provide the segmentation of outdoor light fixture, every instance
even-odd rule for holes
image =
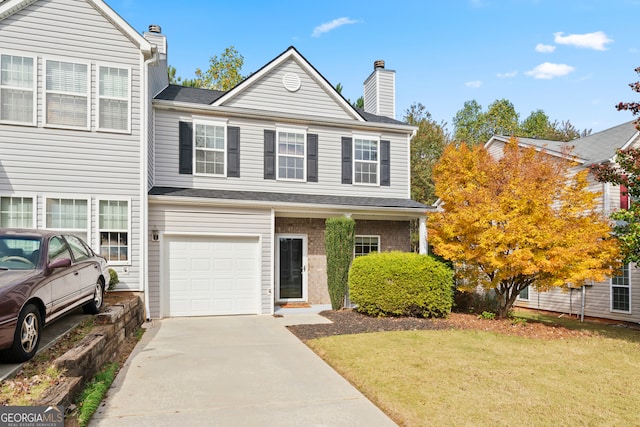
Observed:
[[[156,241],[155,242],[159,241],[159,231],[157,229],[153,229],[152,232],[152,241]]]

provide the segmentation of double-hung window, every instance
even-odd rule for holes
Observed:
[[[280,130],[277,133],[277,159],[278,179],[289,180],[295,180],[304,181],[306,177],[306,143],[305,145],[306,136],[305,132]]]
[[[5,228],[35,228],[34,213],[34,199],[30,197],[2,196],[0,199],[0,227]]]
[[[55,230],[66,231],[79,237],[84,241],[89,242],[89,206],[88,199],[47,198],[45,202],[45,228]]]
[[[130,129],[130,70],[126,68],[120,68],[105,66],[99,66],[98,69],[99,80],[98,85],[98,129],[103,130],[128,132]]]
[[[90,80],[90,68],[88,63],[65,62],[56,60],[46,60],[45,97],[45,123],[48,125],[77,128],[88,129],[89,125],[90,99],[89,94]]]
[[[36,103],[35,99],[36,71],[37,67],[35,58],[29,57],[6,54],[0,54],[0,121],[9,123],[13,123],[35,125],[35,109]]]
[[[130,234],[130,202],[127,200],[99,200],[98,204],[99,214],[98,224],[99,228],[100,250],[100,254],[108,260],[112,264],[127,264],[130,260],[129,256]]]
[[[373,139],[359,138],[355,137],[354,140],[354,183],[359,184],[370,184],[377,185],[378,183],[379,169],[379,157],[378,153],[379,141]]]
[[[624,264],[616,275],[611,278],[611,310],[613,311],[630,312],[630,294],[631,288],[629,264]]]
[[[195,129],[194,133],[195,169],[196,174],[201,174],[219,176],[226,176],[226,124],[222,122],[200,122],[194,121],[194,125]]]
[[[354,253],[355,257],[363,256],[373,252],[379,252],[379,248],[380,240],[379,236],[355,236],[355,249]]]

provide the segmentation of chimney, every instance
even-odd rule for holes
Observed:
[[[149,67],[149,92],[151,96],[154,96],[160,92],[169,85],[168,68],[168,61],[167,57],[168,49],[167,40],[165,35],[161,33],[161,26],[152,24],[148,28],[148,32],[143,33],[143,37],[153,46],[157,49],[157,60],[152,62]]]
[[[369,113],[382,116],[390,117],[395,119],[395,71],[385,69],[385,60],[376,60],[374,63],[374,72],[364,81],[364,110]]]
[[[155,24],[151,24],[148,28],[148,32],[143,33],[144,38],[148,40],[152,45],[156,45],[160,55],[165,55],[166,58],[167,50],[167,45],[166,36],[161,33],[161,27]]]

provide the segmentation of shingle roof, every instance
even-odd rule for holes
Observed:
[[[180,188],[168,187],[154,187],[149,191],[149,195],[219,199],[245,201],[256,201],[261,202],[301,204],[332,206],[344,206],[368,208],[391,208],[426,210],[431,208],[410,199],[388,198],[364,197],[301,194],[243,191]]]

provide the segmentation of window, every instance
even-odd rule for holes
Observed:
[[[70,253],[63,239],[59,236],[55,236],[50,239],[48,250],[49,263],[53,262],[60,259],[71,259]]]
[[[277,153],[278,179],[297,180],[305,180],[306,173],[305,170],[305,134],[301,133],[284,131],[277,131]]]
[[[33,198],[29,197],[0,197],[0,227],[9,228],[34,228],[34,209]]]
[[[89,225],[88,216],[88,200],[84,199],[75,199],[47,198],[45,204],[45,228],[50,229],[68,231],[86,241],[88,241],[88,229]]]
[[[355,236],[355,251],[354,253],[355,257],[366,255],[372,252],[379,252],[379,236]]]
[[[525,300],[529,300],[529,286],[528,286],[525,288],[519,293],[518,298],[518,299]]]
[[[129,69],[100,66],[98,71],[99,75],[98,94],[98,128],[102,129],[124,131],[129,131],[130,104],[129,95]]]
[[[225,154],[225,124],[198,123],[194,122],[195,130],[194,134],[195,144],[195,169],[197,174],[202,174],[224,176],[226,175]]]
[[[73,235],[66,235],[65,238],[69,246],[74,257],[75,261],[80,261],[88,259],[91,255],[89,251],[79,238]]]
[[[0,120],[4,122],[31,124],[35,124],[35,68],[36,70],[34,58],[4,54],[0,55]]]
[[[125,263],[129,261],[129,227],[130,219],[129,202],[121,200],[99,200],[99,220],[100,254],[104,257],[111,263]]]
[[[86,64],[47,60],[46,67],[45,99],[46,107],[46,124],[82,128],[89,128],[89,75],[89,66]]]
[[[617,311],[630,312],[630,273],[629,264],[625,264],[616,275],[611,278],[611,311]]]
[[[378,152],[378,141],[375,140],[354,138],[354,182],[361,184],[378,184],[378,167],[379,163]]]

